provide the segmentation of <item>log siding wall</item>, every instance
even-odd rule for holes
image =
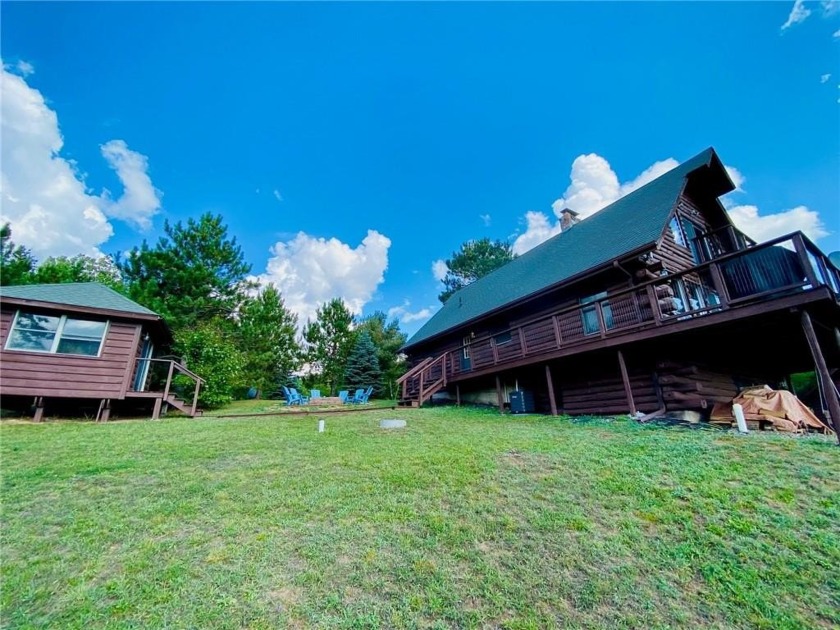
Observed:
[[[105,398],[120,399],[125,397],[126,374],[133,372],[137,340],[141,324],[110,319],[100,356],[96,357],[4,350],[16,309],[4,307],[0,315],[0,394],[12,395],[78,398]],[[62,310],[55,314],[65,314]]]

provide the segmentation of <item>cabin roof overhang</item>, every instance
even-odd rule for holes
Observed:
[[[173,338],[171,330],[161,316],[151,313],[141,313],[112,309],[108,309],[91,307],[6,296],[1,296],[0,305],[12,307],[16,310],[23,309],[28,309],[85,315],[108,319],[147,323],[151,329],[157,331],[159,337],[166,342],[171,342]]]

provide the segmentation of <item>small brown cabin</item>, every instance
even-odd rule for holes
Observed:
[[[67,283],[0,287],[0,394],[4,399],[24,397],[33,399],[36,420],[40,420],[50,400],[82,399],[99,400],[97,419],[108,420],[112,401],[151,401],[153,418],[159,417],[162,404],[170,404],[194,416],[200,379],[174,359],[155,358],[155,353],[171,344],[171,333],[160,316],[107,287],[97,283]],[[172,387],[172,376],[177,372],[185,375],[195,382],[193,402],[189,403],[177,398]]]
[[[782,382],[792,373],[817,369],[823,396],[822,407],[840,423],[840,407],[834,383],[840,367],[840,270],[800,231],[759,244],[736,229],[718,197],[735,189],[718,155],[710,148],[580,222],[566,212],[561,233],[455,293],[403,348],[412,367],[401,379],[403,405],[419,405],[433,397],[553,413],[645,413],[707,409],[716,402],[730,401],[743,385]]]

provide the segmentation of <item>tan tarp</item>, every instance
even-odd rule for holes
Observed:
[[[826,425],[806,406],[793,393],[783,390],[774,390],[766,386],[751,388],[743,391],[730,403],[719,403],[715,405],[711,415],[711,420],[733,420],[732,404],[741,404],[746,419],[756,421],[764,420],[771,422],[776,430],[792,432],[801,432],[810,429],[828,433],[832,429]]]

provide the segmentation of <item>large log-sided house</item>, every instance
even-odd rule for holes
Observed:
[[[828,412],[840,423],[840,409],[830,371],[840,366],[840,271],[800,231],[758,245],[735,228],[719,198],[735,188],[715,151],[710,148],[452,295],[442,308],[403,347],[412,368],[401,380],[403,404],[416,405],[446,395],[457,401],[493,402],[503,409],[514,391],[517,405],[550,413],[626,413],[708,409],[714,402],[731,400],[741,385],[782,382],[789,374],[817,369]],[[563,217],[571,224],[573,212]]]
[[[98,401],[97,418],[107,421],[113,401],[149,402],[154,418],[158,418],[163,404],[171,405],[194,417],[197,412],[196,405],[201,379],[172,357],[158,359],[155,353],[171,344],[171,333],[160,316],[99,283],[67,283],[0,287],[0,393],[6,407],[22,397],[33,403],[35,421],[41,420],[47,403],[70,399]],[[177,374],[189,384],[189,402],[175,396],[173,378]]]

